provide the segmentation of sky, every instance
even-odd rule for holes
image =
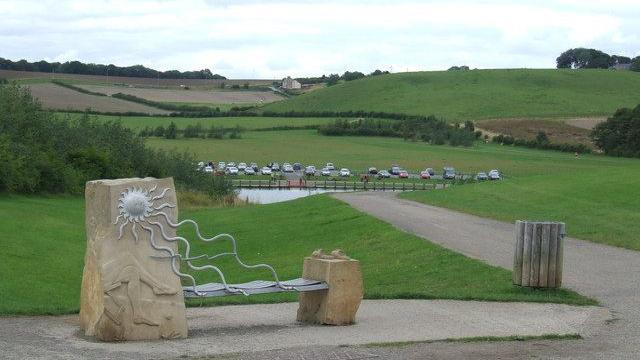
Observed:
[[[576,47],[596,48],[608,53],[634,57],[640,54],[640,0],[464,1],[376,1],[330,1],[186,0],[180,1],[62,0],[14,1],[0,0],[0,57],[16,60],[79,61],[125,66],[139,64],[161,70],[197,70],[206,68],[230,78],[251,78],[274,79],[289,76],[311,76],[357,70],[367,73],[377,69],[394,72],[436,70],[445,70],[453,65],[466,65],[472,68],[555,68],[555,58],[564,50]]]

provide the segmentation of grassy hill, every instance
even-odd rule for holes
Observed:
[[[264,110],[283,111],[359,110],[393,112],[424,115],[432,114],[454,121],[471,119],[475,120],[491,118],[526,117],[558,117],[611,115],[617,108],[634,106],[640,103],[640,73],[603,70],[508,69],[504,70],[486,70],[401,73],[372,77],[344,83],[264,106]]]

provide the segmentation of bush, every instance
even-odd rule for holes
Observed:
[[[640,157],[640,104],[634,109],[624,108],[617,110],[613,116],[606,121],[597,125],[592,131],[591,137],[596,145],[607,155],[627,157]]]

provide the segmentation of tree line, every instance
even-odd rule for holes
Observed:
[[[140,130],[137,134],[141,137],[163,137],[167,139],[176,139],[182,137],[184,138],[221,139],[227,138],[232,139],[241,139],[241,133],[245,131],[245,130],[239,126],[228,128],[212,125],[208,128],[203,127],[201,124],[189,124],[183,129],[178,129],[175,123],[173,121],[165,128],[164,126],[160,125],[154,128],[148,126]]]
[[[640,104],[633,109],[627,108],[622,108],[616,111],[613,116],[606,121],[596,125],[591,134],[591,137],[596,145],[603,150],[606,155],[626,157],[640,157]]]
[[[0,193],[61,193],[82,194],[86,181],[105,178],[160,177],[173,176],[178,186],[184,189],[207,191],[212,185],[212,178],[196,170],[196,162],[192,155],[171,151],[154,150],[145,146],[144,139],[118,122],[100,122],[90,118],[88,114],[78,117],[62,117],[50,111],[43,110],[39,103],[33,99],[28,89],[12,84],[0,86]]]
[[[610,55],[600,50],[588,48],[575,48],[564,51],[556,60],[557,68],[574,68],[578,69],[583,68],[587,69],[590,68],[596,68],[606,69],[612,66],[625,64],[629,64],[632,71],[640,71],[640,56],[633,58],[620,55]]]
[[[223,80],[227,78],[218,74],[214,74],[208,69],[193,71],[186,71],[182,72],[177,70],[160,71],[146,67],[142,65],[137,65],[122,67],[111,64],[107,65],[90,63],[83,63],[79,61],[68,61],[63,63],[57,62],[48,62],[43,60],[35,62],[29,62],[25,60],[13,61],[4,58],[0,58],[0,69],[34,72],[59,73],[89,75],[114,76],[145,78],[176,79],[218,79]]]
[[[387,74],[389,74],[389,71],[384,71],[377,69],[367,75],[359,71],[346,71],[342,75],[336,74],[324,75],[317,77],[306,77],[296,78],[296,80],[302,84],[312,84],[325,83],[329,86],[337,84],[340,80],[349,81],[360,79],[369,76],[377,76]]]
[[[442,145],[447,144],[453,146],[471,146],[480,137],[481,132],[475,131],[472,121],[467,121],[462,127],[458,123],[451,125],[442,120],[438,119],[434,116],[410,118],[398,121],[392,121],[377,119],[337,120],[331,124],[323,125],[318,128],[318,132],[323,135],[332,136],[369,136],[398,137],[406,140],[421,141],[436,145]]]

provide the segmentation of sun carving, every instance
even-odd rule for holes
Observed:
[[[122,238],[124,229],[128,224],[132,224],[131,230],[136,242],[138,239],[138,234],[136,225],[144,222],[148,222],[150,217],[154,217],[159,215],[166,216],[161,210],[165,208],[173,208],[175,205],[167,203],[157,206],[155,205],[155,201],[163,199],[169,188],[164,189],[159,195],[153,195],[157,187],[147,190],[134,187],[125,189],[121,194],[118,203],[119,214],[113,224],[118,224],[122,218],[124,220],[119,229],[118,239]]]

